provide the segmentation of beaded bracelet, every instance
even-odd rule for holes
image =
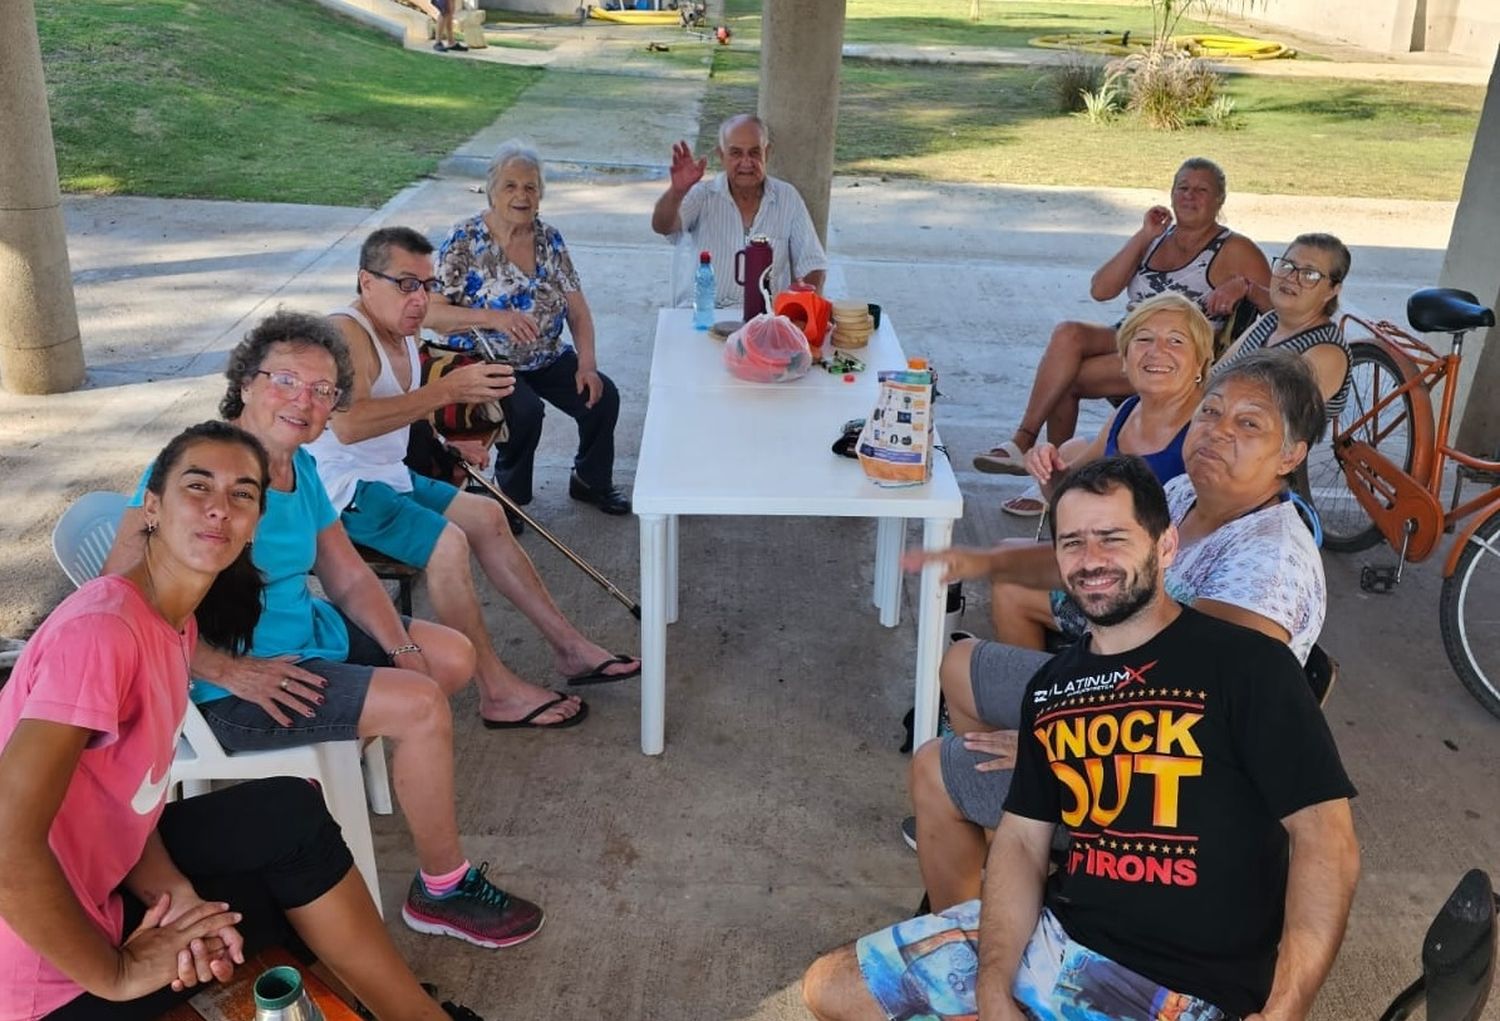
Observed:
[[[393,660],[400,655],[410,653],[421,653],[422,647],[414,643],[409,643],[397,647],[387,651],[388,657]]]

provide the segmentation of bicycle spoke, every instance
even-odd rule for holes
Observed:
[[[1494,515],[1480,526],[1465,546],[1453,576],[1445,580],[1442,597],[1442,629],[1445,649],[1456,672],[1467,688],[1492,713],[1500,717],[1500,515]]]
[[[1364,343],[1353,347],[1351,362],[1351,384],[1342,413],[1330,426],[1330,438],[1350,431],[1353,423],[1360,422],[1350,438],[1369,445],[1399,467],[1409,468],[1411,457],[1411,401],[1404,394],[1376,410],[1386,396],[1400,388],[1402,378],[1395,364],[1383,350]],[[1352,491],[1334,454],[1331,439],[1310,453],[1308,461],[1309,493],[1322,521],[1327,549],[1350,553],[1379,543],[1382,537]]]

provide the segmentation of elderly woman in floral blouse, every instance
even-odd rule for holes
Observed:
[[[570,495],[611,515],[630,513],[628,497],[613,485],[614,433],[620,402],[615,384],[597,370],[593,318],[562,235],[538,216],[545,185],[538,153],[515,139],[501,144],[488,169],[488,210],[455,225],[438,249],[438,272],[444,300],[432,300],[424,325],[443,333],[480,330],[515,366],[517,384],[506,405],[510,439],[497,447],[496,481],[517,504],[530,503],[535,451],[541,435],[545,400],[577,421],[579,442],[569,486]],[[572,341],[562,337],[565,323]]]

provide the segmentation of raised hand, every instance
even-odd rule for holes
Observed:
[[[1142,230],[1150,238],[1160,237],[1173,223],[1173,213],[1168,207],[1157,205],[1148,209],[1144,216]]]
[[[1038,442],[1024,455],[1024,463],[1028,471],[1045,493],[1050,493],[1049,486],[1054,476],[1067,471],[1070,466],[1061,456],[1057,447],[1051,443]]]
[[[673,190],[684,194],[695,184],[703,178],[707,165],[707,158],[694,159],[692,151],[685,141],[679,141],[673,145],[670,173]]]

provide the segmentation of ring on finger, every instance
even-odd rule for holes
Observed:
[[[283,678],[280,682],[280,688],[284,691],[288,689],[289,683],[287,679]]]

